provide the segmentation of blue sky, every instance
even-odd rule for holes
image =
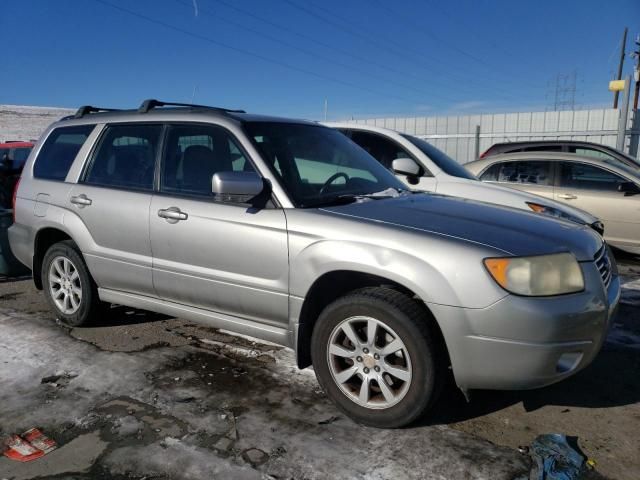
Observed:
[[[548,96],[549,84],[559,74],[577,73],[576,103],[582,106],[609,106],[612,98],[606,87],[616,69],[623,26],[630,26],[628,46],[640,31],[640,0],[445,0],[56,0],[3,0],[0,30],[4,66],[0,78],[0,104],[39,105],[73,107],[83,104],[119,107],[137,106],[144,97],[242,108],[249,111],[321,119],[326,98],[329,118],[404,115],[408,116],[505,111],[544,110],[552,101]],[[630,73],[632,60],[628,58],[625,71]]]

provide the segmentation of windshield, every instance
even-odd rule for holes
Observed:
[[[630,176],[634,178],[637,183],[640,177],[640,173],[638,169],[624,162],[617,159],[611,158],[601,159],[602,162],[623,171]]]
[[[299,207],[318,206],[335,202],[339,199],[373,194],[390,189],[397,191],[407,190],[405,186],[365,151],[336,130],[321,126],[279,122],[246,122],[244,126],[248,134],[275,175],[279,177],[281,183],[295,205]]]
[[[460,164],[446,154],[424,140],[410,135],[401,135],[408,140],[419,149],[444,172],[449,175],[465,179],[478,180],[475,176],[468,171]]]
[[[632,157],[632,156],[624,152],[617,149],[613,149],[611,146],[610,148],[627,160],[632,163],[632,165],[636,167],[640,167],[640,159]]]

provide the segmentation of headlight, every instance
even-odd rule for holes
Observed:
[[[580,266],[574,256],[570,253],[561,253],[557,254],[527,257],[486,258],[484,263],[488,271],[497,283],[506,290],[517,295],[534,296],[550,296],[578,292],[584,290],[584,280]]]
[[[553,207],[548,206],[531,202],[526,202],[527,204],[534,212],[568,220],[584,225],[585,223],[584,221],[577,217],[568,213]]]

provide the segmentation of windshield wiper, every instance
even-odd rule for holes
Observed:
[[[411,190],[403,190],[392,188],[390,188],[382,191],[366,194],[344,194],[329,198],[311,202],[307,202],[302,205],[303,208],[307,208],[327,206],[343,205],[365,200],[379,200],[383,199],[394,198],[413,193]]]

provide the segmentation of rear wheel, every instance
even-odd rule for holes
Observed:
[[[314,369],[319,382],[329,397],[348,415],[359,423],[384,428],[393,428],[405,425],[422,415],[438,394],[444,377],[443,372],[444,363],[430,330],[430,318],[427,311],[415,300],[397,291],[386,288],[366,288],[352,293],[328,305],[319,317],[313,334],[311,351]]]
[[[46,251],[41,271],[43,289],[47,300],[59,319],[64,323],[70,326],[82,326],[98,318],[102,312],[105,304],[99,300],[97,288],[76,245],[73,241],[68,240],[54,244]]]

